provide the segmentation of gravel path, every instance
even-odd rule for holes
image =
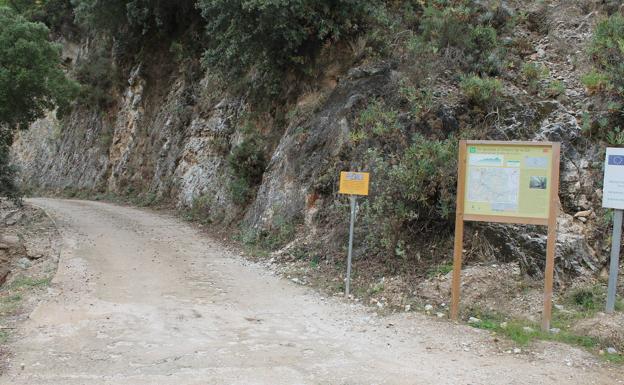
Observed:
[[[533,352],[515,355],[503,354],[487,332],[412,313],[380,318],[366,308],[323,297],[311,290],[275,276],[271,271],[249,262],[174,217],[105,203],[69,200],[34,199],[29,202],[43,207],[55,218],[63,237],[63,247],[58,272],[46,296],[20,330],[10,347],[15,353],[0,384],[156,384],[160,385],[213,384],[332,384],[611,384],[624,383],[624,371],[598,363],[589,353],[565,345],[543,344],[533,348]]]

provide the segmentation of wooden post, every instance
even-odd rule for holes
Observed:
[[[454,247],[453,271],[452,286],[452,295],[450,316],[452,320],[457,321],[459,316],[459,307],[461,287],[461,273],[463,246],[464,228],[464,203],[465,189],[466,167],[466,140],[461,140],[459,144],[458,171],[457,194]]]
[[[545,275],[544,298],[542,321],[542,329],[547,332],[550,328],[550,324],[552,316],[553,277],[554,275],[555,253],[557,236],[557,218],[559,210],[559,200],[558,196],[559,184],[560,150],[560,144],[556,143],[552,145],[553,157],[551,179],[550,202],[548,224],[548,235],[547,242]]]

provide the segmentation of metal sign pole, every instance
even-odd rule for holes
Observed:
[[[350,229],[348,250],[347,271],[346,278],[345,293],[345,297],[349,298],[348,297],[350,293],[350,282],[352,259],[352,248],[354,232],[354,227],[356,208],[356,195],[350,195],[351,210],[350,223]]]
[[[619,260],[621,240],[623,215],[623,210],[614,209],[612,243],[611,256],[609,275],[609,279],[606,309],[606,313],[613,313],[615,308],[616,293],[617,279],[619,267]]]

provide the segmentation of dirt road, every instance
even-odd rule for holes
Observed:
[[[412,313],[382,318],[362,307],[323,297],[311,290],[275,276],[270,271],[246,261],[181,221],[163,214],[95,202],[41,199],[30,202],[43,207],[57,220],[63,237],[63,249],[57,274],[48,293],[19,332],[11,347],[15,354],[7,373],[0,378],[0,384],[156,384],[160,385],[215,384],[354,384],[624,384],[622,370],[602,366],[587,353],[564,345],[548,344],[535,348],[539,353],[512,355],[501,353],[487,332]]]

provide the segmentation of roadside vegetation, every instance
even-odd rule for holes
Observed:
[[[583,76],[582,81],[589,93],[595,95],[596,104],[592,111],[587,115],[586,133],[607,141],[610,145],[620,145],[624,144],[621,132],[624,127],[624,67],[622,63],[624,59],[624,47],[622,43],[624,39],[624,16],[616,12],[608,18],[600,22],[596,27],[594,35],[588,49],[588,53],[594,68]]]
[[[591,287],[583,287],[570,291],[563,299],[562,304],[554,307],[551,329],[547,331],[542,330],[540,324],[521,319],[514,319],[496,312],[473,309],[468,313],[475,315],[469,319],[470,326],[491,331],[493,335],[498,335],[506,337],[518,346],[528,346],[531,342],[540,340],[545,341],[555,341],[585,348],[599,355],[606,360],[615,363],[624,363],[624,356],[618,353],[624,346],[620,346],[624,341],[617,341],[607,338],[599,338],[575,329],[576,324],[580,321],[593,318],[604,309],[606,301],[605,288],[602,284]],[[619,299],[616,303],[616,312],[624,312],[624,302]],[[616,353],[608,352],[609,348],[613,349],[617,345]]]
[[[60,116],[69,111],[71,102],[78,89],[78,84],[67,78],[61,66],[60,45],[51,42],[49,36],[50,31],[44,24],[30,21],[10,8],[8,8],[3,0],[0,4],[0,195],[19,201],[21,194],[16,181],[16,168],[10,164],[9,153],[15,131],[27,129],[29,124],[42,117],[49,111],[56,110]]]

